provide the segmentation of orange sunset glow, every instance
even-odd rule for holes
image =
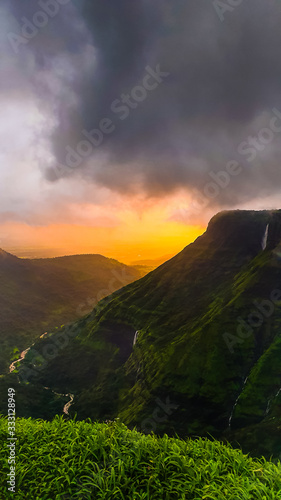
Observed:
[[[211,3],[211,11],[198,9],[198,30],[182,27],[182,21],[191,22],[189,2],[161,2],[155,6],[153,2],[129,2],[122,14],[116,2],[67,2],[54,21],[26,38],[17,36],[19,19],[35,16],[33,2],[7,1],[3,10],[1,63],[2,67],[0,138],[0,248],[23,258],[48,257],[85,253],[97,253],[126,263],[159,259],[176,254],[203,233],[211,217],[221,210],[249,208],[273,208],[279,205],[280,171],[279,167],[281,118],[279,77],[271,80],[262,61],[250,67],[247,86],[239,84],[235,93],[232,86],[244,65],[244,55],[251,52],[255,42],[240,37],[235,26],[232,37],[236,38],[237,55],[229,62],[228,44],[221,46],[221,36],[230,39],[227,23],[220,23]],[[268,54],[266,47],[262,52],[263,58],[271,60],[275,48],[280,47],[277,29]],[[275,54],[274,69],[279,66],[279,55]],[[153,27],[154,10],[158,21]],[[15,3],[21,11],[16,17]],[[264,38],[257,29],[258,41]],[[251,16],[248,21],[257,27]],[[206,30],[207,18],[211,28]]]
[[[180,214],[184,212],[180,208],[184,201],[184,195],[164,201],[148,202],[140,204],[127,201],[123,206],[99,207],[89,204],[74,206],[76,215],[80,211],[87,215],[82,225],[78,217],[76,222],[74,217],[73,223],[62,223],[58,213],[58,223],[42,225],[30,225],[17,222],[7,222],[0,226],[1,236],[0,243],[5,249],[22,257],[43,257],[87,253],[100,253],[108,257],[114,258],[125,263],[129,263],[139,260],[160,258],[167,255],[174,255],[199,236],[205,229],[204,223],[189,224],[181,220],[172,220],[176,207]]]

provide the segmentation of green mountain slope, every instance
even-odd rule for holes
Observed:
[[[254,212],[236,211],[221,213],[211,220],[206,233],[176,256],[140,280],[113,294],[111,300],[101,301],[91,314],[60,332],[61,339],[68,339],[53,359],[46,360],[48,350],[59,338],[57,334],[36,344],[37,362],[33,351],[29,352],[21,369],[21,376],[34,384],[47,386],[59,391],[68,391],[76,395],[70,413],[77,412],[79,418],[105,419],[118,416],[129,426],[137,425],[140,430],[195,435],[211,434],[215,436],[264,422],[271,422],[273,436],[280,425],[281,379],[281,343],[280,339],[281,307],[281,269],[278,244],[281,240],[281,211]],[[275,454],[281,453],[281,440],[275,443],[275,437],[270,444]],[[134,346],[135,331],[138,335]]]
[[[122,264],[115,260],[106,258],[100,255],[81,255],[48,259],[20,259],[2,250],[0,254],[0,338],[2,347],[0,355],[0,374],[8,366],[10,352],[12,348],[17,347],[21,350],[25,348],[37,337],[56,326],[66,322],[73,321],[89,312],[101,298],[137,279],[142,275],[138,269]]]

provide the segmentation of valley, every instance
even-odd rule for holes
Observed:
[[[137,269],[99,255],[81,255],[42,259],[20,259],[2,250],[0,254],[0,335],[1,346],[0,361],[0,373],[4,372],[9,366],[12,357],[16,358],[21,351],[28,348],[33,341],[51,329],[55,329],[66,323],[74,321],[89,312],[102,298],[111,294],[116,290],[141,277],[146,273],[146,268]]]
[[[276,291],[281,285],[280,243],[281,239],[281,212],[232,211],[220,213],[211,220],[206,233],[176,256],[139,280],[113,293],[110,298],[101,300],[94,309],[81,319],[60,329],[37,341],[20,364],[17,376],[26,394],[34,387],[40,392],[40,387],[46,386],[59,393],[75,395],[69,411],[70,416],[76,414],[78,419],[92,418],[97,421],[118,418],[132,429],[135,425],[141,430],[156,411],[155,401],[171,401],[176,407],[167,418],[159,417],[155,430],[157,434],[188,436],[209,435],[221,439],[235,440],[237,435],[245,451],[258,454],[281,456],[281,440],[276,438],[280,424],[281,346],[280,328],[281,322],[281,301]],[[249,445],[248,431],[251,427],[267,429],[267,439],[263,442],[256,440]],[[264,308],[265,314],[260,318],[253,303]],[[252,318],[252,326],[245,330],[245,318]],[[275,297],[275,303],[269,308],[268,297]],[[52,356],[52,348],[59,345],[63,346]],[[266,247],[263,239],[268,224]]]

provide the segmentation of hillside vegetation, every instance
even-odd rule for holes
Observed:
[[[113,259],[109,259],[100,255],[81,255],[43,259],[21,259],[0,250],[0,339],[2,348],[0,354],[0,373],[7,369],[10,359],[11,351],[16,347],[20,350],[26,349],[36,337],[62,324],[73,321],[91,311],[98,301],[118,289],[139,278],[145,274],[145,268],[139,269],[122,264]]]
[[[18,500],[79,500],[205,500],[281,500],[281,464],[275,465],[264,460],[254,460],[231,448],[218,442],[205,439],[188,440],[172,439],[165,436],[159,438],[154,435],[144,435],[134,430],[128,430],[125,425],[116,422],[102,423],[64,421],[62,417],[49,422],[21,418],[16,421],[17,453],[16,494],[8,492],[6,480],[7,466],[7,450],[3,445],[0,450],[1,480],[0,499],[14,498]],[[7,419],[0,417],[0,430],[1,442],[5,442],[7,434]]]
[[[280,339],[281,311],[281,269],[279,244],[281,240],[281,212],[237,212],[219,213],[210,223],[205,233],[175,257],[141,279],[114,293],[109,301],[102,302],[87,316],[36,344],[36,351],[44,357],[44,353],[55,342],[66,337],[72,340],[42,367],[32,352],[28,353],[19,373],[22,377],[28,373],[28,382],[38,387],[50,387],[57,392],[71,392],[76,396],[69,412],[81,419],[90,418],[97,420],[120,418],[127,426],[155,430],[160,434],[178,435],[227,437],[235,439],[237,435],[245,450],[257,454],[281,456],[280,430],[281,426],[281,343]],[[160,405],[170,401],[172,406],[165,418],[160,417],[156,424],[150,418]],[[261,443],[258,429],[254,434],[255,440],[249,439],[248,427],[255,428],[260,425],[269,432]],[[139,334],[134,344],[136,330]],[[265,233],[268,237],[264,247]]]

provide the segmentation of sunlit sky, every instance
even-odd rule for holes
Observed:
[[[90,0],[65,2],[54,16],[45,15],[46,24],[39,29],[32,25],[39,8],[37,1],[3,0],[0,9],[0,247],[21,256],[40,256],[82,253],[100,253],[127,263],[138,260],[155,259],[177,253],[204,231],[210,218],[219,210],[243,208],[255,209],[280,208],[281,98],[280,88],[281,74],[281,3],[261,0],[249,0],[219,16],[212,2],[177,0],[172,1]],[[90,134],[96,142],[84,144]],[[102,129],[101,143],[96,144]]]
[[[7,221],[1,225],[1,241],[0,246],[22,257],[35,257],[87,253],[99,253],[119,260],[125,263],[129,263],[140,260],[155,259],[176,254],[204,231],[204,224],[197,220],[195,224],[188,224],[185,219],[187,215],[185,202],[188,196],[182,193],[163,200],[138,200],[137,196],[129,199],[118,197],[113,200],[108,200],[106,206],[80,202],[62,206],[64,212],[64,216],[59,212],[48,215],[51,223],[33,224],[22,223],[18,221]],[[56,218],[62,222],[56,223]]]

